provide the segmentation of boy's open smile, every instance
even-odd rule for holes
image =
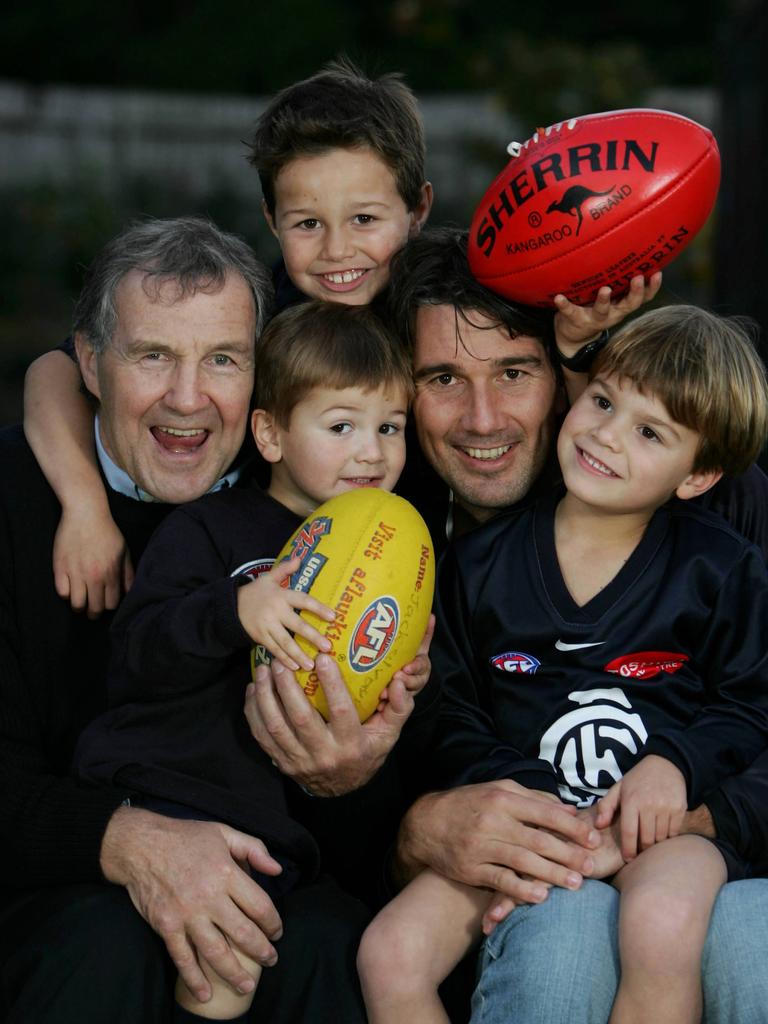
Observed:
[[[613,470],[602,461],[597,459],[584,449],[577,447],[578,455],[581,461],[585,464],[585,468],[593,470],[599,475],[614,477],[619,476]]]

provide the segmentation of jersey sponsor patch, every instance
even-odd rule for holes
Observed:
[[[519,673],[534,674],[540,666],[540,661],[534,657],[523,652],[509,651],[496,655],[489,659],[492,667],[496,668],[508,673]]]
[[[270,571],[274,563],[274,559],[268,558],[262,558],[245,562],[232,571],[230,575],[232,577],[243,575],[247,575],[254,579],[265,573]]]
[[[689,656],[684,654],[662,651],[644,651],[619,656],[607,664],[604,670],[625,678],[650,679],[662,673],[673,674],[682,668],[683,664],[689,660]]]

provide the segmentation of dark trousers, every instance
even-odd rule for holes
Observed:
[[[55,888],[16,895],[0,912],[0,1019],[6,1024],[167,1024],[170,1018],[175,970],[160,939],[139,916],[122,887],[91,884]],[[370,915],[364,905],[341,891],[331,880],[293,890],[281,903],[284,936],[277,945],[278,965],[263,972],[252,1010],[253,1020],[281,1024],[366,1024],[355,964],[357,945]]]

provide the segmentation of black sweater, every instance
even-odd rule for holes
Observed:
[[[698,806],[725,777],[745,769],[768,745],[768,572],[761,554],[717,517],[675,500],[655,513],[637,547],[615,577],[582,607],[575,603],[562,579],[554,544],[554,497],[523,511],[502,516],[460,540],[441,566],[434,667],[444,686],[437,765],[446,785],[510,778],[535,789],[548,790],[570,803],[588,806],[644,754],[658,754],[675,764],[685,776],[691,807]]]
[[[244,689],[250,677],[249,656],[252,643],[237,615],[237,590],[255,574],[266,570],[302,520],[255,486],[210,495],[175,511],[156,532],[140,563],[134,585],[123,602],[112,629],[113,653],[108,681],[109,709],[84,732],[75,757],[80,774],[93,783],[120,786],[192,807],[262,839],[270,851],[284,855],[310,875],[320,863],[348,889],[371,902],[378,902],[383,858],[419,777],[413,770],[435,725],[437,703],[434,689],[423,691],[396,747],[375,777],[358,791],[332,799],[307,797],[296,784],[282,777],[251,736],[243,712]]]
[[[80,731],[104,706],[104,671],[107,660],[109,613],[94,621],[73,611],[55,592],[52,569],[52,547],[61,512],[57,499],[44,478],[19,426],[0,431],[0,700],[0,874],[4,884],[21,887],[102,879],[98,857],[106,823],[128,792],[123,789],[85,789],[69,776],[73,747]],[[139,502],[108,490],[111,512],[126,539],[135,563],[156,526],[172,506]]]

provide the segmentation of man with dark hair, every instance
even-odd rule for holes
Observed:
[[[434,536],[448,528],[458,533],[535,494],[553,483],[550,458],[558,411],[565,405],[550,357],[583,372],[595,342],[559,354],[537,313],[514,308],[473,280],[466,261],[466,234],[446,229],[421,233],[392,264],[392,319],[412,352],[416,385],[414,412],[419,442],[434,477],[417,480],[419,495],[429,495]],[[589,880],[613,873],[622,863],[610,830],[604,830],[597,846],[588,813],[573,819],[563,808],[508,780],[426,794],[413,805],[401,827],[398,868],[404,881],[426,866],[459,881],[506,892],[528,906],[517,908],[489,939],[482,957],[481,1000],[491,1016],[479,1015],[472,1020],[501,1019],[499,1005],[523,1019],[593,1023],[608,1019],[617,981],[616,891]],[[764,912],[768,881],[757,880],[727,884],[717,902],[703,959],[707,1021],[752,1021],[761,1018],[768,994],[750,966],[750,949],[758,950],[765,935]],[[766,871],[768,867],[768,822],[764,798],[768,753],[742,776],[729,778],[700,807],[686,814],[685,831],[726,838]],[[739,478],[718,484],[701,503],[725,516],[736,529],[768,551],[768,483],[755,467]],[[586,972],[591,986],[573,984]]]
[[[553,434],[557,412],[565,409],[561,375],[553,368],[554,338],[552,316],[546,311],[514,306],[478,283],[467,270],[466,235],[452,228],[428,229],[422,240],[413,239],[392,264],[396,274],[390,293],[390,316],[413,361],[415,382],[414,421],[424,462],[414,452],[405,487],[420,507],[426,506],[438,545],[445,542],[447,502],[451,494],[450,527],[458,532],[486,519],[552,481]]]
[[[163,943],[189,988],[203,1001],[210,989],[197,961],[201,955],[233,986],[252,991],[253,981],[230,951],[229,937],[265,966],[275,965],[282,923],[272,903],[246,869],[262,857],[260,840],[212,821],[175,820],[136,805],[131,788],[85,788],[69,777],[73,745],[84,726],[103,708],[109,617],[88,620],[57,595],[51,570],[52,549],[61,507],[18,427],[0,432],[3,473],[0,495],[0,857],[3,884],[0,908],[0,1015],[9,1022],[162,1021],[169,1014],[172,978]],[[75,343],[83,378],[99,404],[94,436],[109,509],[135,561],[155,528],[177,503],[239,484],[238,454],[243,440],[253,382],[253,343],[273,305],[271,281],[246,244],[201,220],[181,219],[137,224],[109,244],[92,265],[74,316]],[[306,1011],[313,1020],[360,1020],[353,968],[353,945],[366,916],[355,902],[341,896],[325,902],[310,887],[285,902],[280,960],[292,972],[287,983],[279,967],[266,971],[254,1005],[270,1021],[296,1021]]]

